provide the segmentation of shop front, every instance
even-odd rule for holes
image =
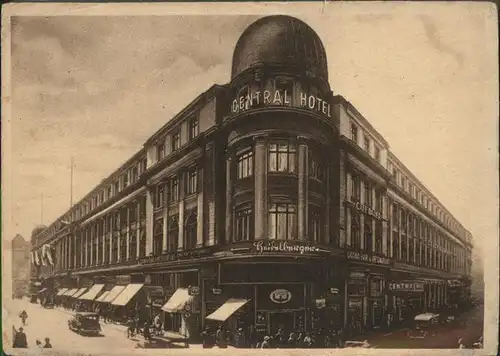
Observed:
[[[390,280],[388,284],[389,295],[392,300],[392,304],[394,313],[394,323],[400,326],[404,324],[410,324],[415,316],[424,312],[424,288],[425,284],[423,281],[415,280]]]

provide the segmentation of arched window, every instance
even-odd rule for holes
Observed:
[[[197,215],[196,211],[190,211],[186,213],[185,223],[184,236],[184,250],[194,249],[196,247],[197,239]]]

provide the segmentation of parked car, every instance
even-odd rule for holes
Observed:
[[[408,331],[407,336],[416,339],[420,338],[424,338],[428,336],[434,336],[436,333],[436,328],[438,327],[440,319],[440,315],[432,313],[423,313],[415,316],[414,321],[414,325],[412,330]]]
[[[101,326],[99,322],[99,316],[97,313],[89,312],[77,312],[68,322],[68,326],[70,330],[74,331],[81,334],[90,334],[99,335],[101,331]]]

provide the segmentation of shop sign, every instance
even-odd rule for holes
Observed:
[[[346,256],[348,260],[356,260],[364,262],[372,263],[382,265],[388,265],[390,264],[390,260],[386,258],[373,255],[369,255],[365,253],[362,253],[354,251],[348,251]]]
[[[353,279],[362,279],[366,278],[366,274],[363,272],[354,272],[354,271],[349,273],[349,277]]]
[[[389,282],[388,285],[390,291],[397,292],[423,292],[424,290],[424,283],[420,282],[410,281],[404,281],[400,282]]]
[[[272,302],[279,304],[284,304],[290,301],[292,297],[292,296],[291,292],[285,289],[276,289],[271,292],[269,296]]]
[[[292,94],[285,90],[266,90],[262,91],[256,91],[237,97],[232,101],[231,108],[231,113],[236,114],[241,113],[250,109],[255,106],[279,106],[305,108],[324,115],[331,118],[331,105],[326,101],[316,96],[308,94],[309,93],[300,92],[297,103],[292,103]]]
[[[203,249],[198,249],[185,251],[181,251],[170,253],[154,256],[149,256],[141,259],[140,263],[144,265],[149,264],[153,264],[173,261],[180,260],[185,260],[194,259],[210,255],[211,250],[207,248],[201,248]]]
[[[359,202],[355,202],[354,205],[355,209],[365,214],[372,216],[377,219],[382,219],[382,215],[381,213],[366,205]]]
[[[339,293],[339,289],[337,288],[332,288],[334,287],[330,288],[329,289],[329,293],[334,295],[338,295]]]
[[[362,305],[362,301],[358,299],[349,299],[348,303],[348,307],[350,308],[354,308],[361,307]]]
[[[283,241],[279,242],[266,240],[262,240],[254,242],[253,246],[257,253],[262,254],[266,252],[285,252],[302,254],[307,253],[317,253],[323,251],[316,246],[301,244],[291,244],[287,241]]]
[[[188,292],[190,296],[195,296],[199,295],[199,287],[197,286],[191,286],[188,288]]]
[[[463,283],[459,280],[448,280],[447,282],[449,287],[459,287],[463,286]]]
[[[212,294],[215,295],[220,295],[222,292],[223,291],[219,288],[213,288],[212,290]]]

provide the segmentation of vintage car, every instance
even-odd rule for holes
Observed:
[[[414,339],[424,338],[428,336],[436,336],[436,329],[439,324],[440,316],[439,314],[429,313],[423,313],[415,316],[414,321],[414,326],[412,330],[408,331],[407,336]]]
[[[101,327],[99,321],[99,316],[97,313],[89,312],[77,312],[68,322],[68,326],[70,330],[74,331],[81,334],[90,334],[99,335],[101,331]]]

